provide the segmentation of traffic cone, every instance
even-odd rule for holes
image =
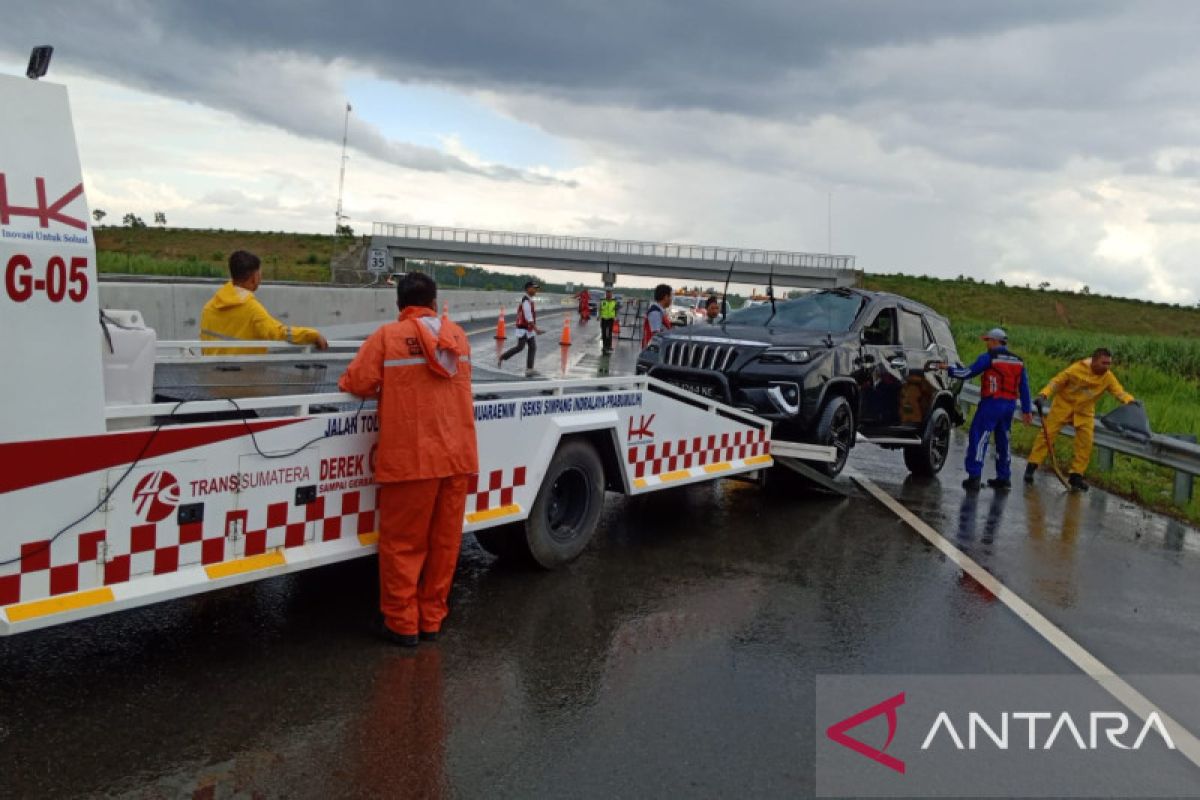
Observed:
[[[619,318],[614,317],[612,331],[612,335],[614,340],[619,338],[620,330]]]
[[[569,317],[564,317],[564,322],[562,336],[560,340],[560,345],[564,347],[569,347],[571,344],[571,337],[569,321]]]
[[[500,306],[499,316],[496,329],[495,339],[502,341],[506,339],[505,319],[504,315],[503,306]]]

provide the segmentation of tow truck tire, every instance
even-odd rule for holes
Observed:
[[[543,569],[554,569],[575,559],[586,547],[594,533],[602,508],[605,491],[604,469],[601,459],[593,446],[585,440],[567,439],[560,444],[550,464],[525,525],[525,538],[530,558]]]
[[[853,412],[849,402],[842,395],[833,395],[825,405],[815,428],[814,444],[833,446],[838,449],[838,459],[831,463],[825,462],[813,463],[814,467],[830,478],[838,476],[845,466],[850,450],[853,446],[856,434]]]
[[[593,446],[586,441],[569,439],[562,442],[551,461],[526,522],[476,531],[476,539],[484,550],[513,566],[535,565],[544,569],[555,569],[575,559],[585,548],[593,535],[602,507],[605,489],[603,465]]]
[[[946,463],[949,451],[951,431],[953,426],[950,416],[941,406],[934,408],[925,426],[922,436],[921,444],[904,447],[904,458],[906,466],[914,475],[929,477],[936,475]]]

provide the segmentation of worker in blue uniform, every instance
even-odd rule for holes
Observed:
[[[995,439],[996,477],[987,482],[994,489],[1011,489],[1011,460],[1009,444],[1009,434],[1018,398],[1024,423],[1032,425],[1032,405],[1026,368],[1020,357],[1007,350],[1007,333],[1002,328],[994,328],[982,336],[987,349],[970,367],[955,366],[948,369],[950,376],[957,379],[968,380],[981,375],[981,400],[971,424],[965,463],[967,476],[962,485],[969,491],[979,491],[989,439],[994,433]]]

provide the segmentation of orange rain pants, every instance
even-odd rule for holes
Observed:
[[[380,532],[379,544],[380,604],[386,623],[391,630],[402,635],[439,631],[448,611],[447,602],[460,550],[468,481],[468,475],[380,484],[379,491]]]

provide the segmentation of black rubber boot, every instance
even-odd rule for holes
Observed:
[[[962,483],[963,488],[971,492],[976,492],[980,490],[981,486],[981,480],[979,476],[968,476]]]
[[[1069,483],[1070,487],[1073,491],[1086,492],[1089,488],[1083,477],[1080,473],[1069,473]]]
[[[415,648],[418,644],[418,634],[399,634],[392,630],[385,624],[381,624],[379,629],[378,634],[383,640],[395,645],[405,648]]]
[[[1025,484],[1030,485],[1034,483],[1035,475],[1038,468],[1037,464],[1031,462],[1026,465],[1023,479]]]
[[[1011,481],[1008,479],[994,478],[987,481],[987,485],[996,490],[1007,490],[1011,489]]]

